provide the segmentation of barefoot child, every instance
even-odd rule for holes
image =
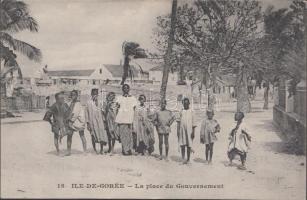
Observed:
[[[108,142],[108,139],[104,124],[104,112],[102,104],[98,100],[98,89],[95,88],[91,90],[91,98],[87,103],[85,111],[85,117],[88,131],[89,131],[91,135],[93,148],[96,153],[98,154],[98,152],[96,148],[96,143],[100,143],[100,154],[104,154],[103,150],[103,146]]]
[[[161,109],[157,112],[156,113],[154,119],[154,124],[155,124],[159,139],[159,151],[160,155],[159,159],[161,160],[163,159],[162,155],[163,149],[163,141],[164,139],[165,148],[165,152],[166,156],[165,160],[167,161],[168,160],[169,142],[168,143],[169,134],[171,131],[170,125],[171,126],[175,119],[175,117],[172,112],[166,109],[166,100],[165,100],[161,102]]]
[[[68,123],[70,128],[74,133],[74,131],[78,131],[82,142],[84,154],[86,152],[87,148],[86,139],[84,134],[85,126],[85,117],[83,108],[79,100],[78,93],[78,91],[77,90],[73,90],[72,92],[71,90],[71,101],[69,106],[69,110]],[[70,144],[69,144],[71,147],[72,140],[72,136],[68,138]]]
[[[212,162],[213,150],[213,146],[215,141],[217,141],[216,133],[220,131],[220,126],[216,120],[214,118],[213,120],[214,112],[213,110],[207,110],[206,115],[207,113],[207,118],[202,121],[200,132],[200,142],[206,146],[205,154],[206,156],[206,162],[210,164]]]
[[[238,167],[241,169],[246,169],[245,163],[246,161],[248,149],[250,148],[251,138],[246,127],[246,126],[243,121],[244,115],[242,112],[237,112],[235,115],[235,121],[237,122],[236,126],[231,132],[229,137],[230,141],[228,149],[228,157],[230,161],[230,165],[232,165],[232,162],[236,155],[239,155],[241,160],[242,166]]]
[[[67,135],[70,137],[72,136],[73,132],[69,129],[67,121],[67,113],[69,112],[69,108],[67,104],[64,101],[64,97],[62,92],[60,92],[55,94],[55,96],[56,102],[50,107],[49,108],[44,117],[43,121],[48,121],[51,125],[52,131],[54,134],[54,143],[56,148],[57,154],[58,155],[60,154],[59,145],[59,140],[61,143],[61,139],[65,136]],[[71,140],[67,139],[67,148],[68,152],[67,155],[70,155],[71,149],[70,141]]]
[[[145,155],[145,153],[151,154],[151,145],[153,145],[153,143],[151,143],[153,132],[152,134],[152,129],[151,127],[152,125],[148,117],[149,117],[149,110],[147,106],[145,104],[146,100],[146,96],[142,94],[138,97],[139,102],[139,106],[138,104],[135,109],[135,113],[133,125],[133,132],[135,133],[136,137],[136,152]]]
[[[178,142],[181,148],[181,152],[183,161],[183,164],[188,164],[190,161],[190,156],[192,144],[192,142],[195,136],[195,128],[196,126],[193,112],[190,108],[190,101],[188,98],[184,98],[182,102],[183,104],[183,109],[180,114],[179,121],[177,121],[177,130]],[[187,160],[183,160],[185,159],[185,149],[187,149]]]
[[[105,115],[106,125],[106,129],[108,137],[108,142],[109,148],[108,152],[110,153],[110,156],[112,156],[114,152],[114,149],[115,141],[120,139],[119,138],[119,137],[115,130],[116,130],[116,125],[115,121],[117,110],[116,104],[115,101],[115,93],[113,92],[109,92],[106,98],[106,106],[105,111],[106,109]]]

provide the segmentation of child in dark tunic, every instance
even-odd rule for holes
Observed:
[[[60,143],[62,138],[67,135],[69,137],[67,140],[67,148],[68,152],[67,155],[70,155],[71,149],[71,145],[69,145],[69,138],[71,138],[73,133],[69,128],[68,123],[69,106],[64,102],[64,97],[62,92],[60,92],[55,94],[55,97],[56,101],[48,110],[45,115],[43,119],[44,121],[48,121],[51,125],[52,131],[54,134],[54,143],[56,148],[57,154],[58,156],[60,152],[59,149],[59,142],[60,140]]]
[[[108,142],[109,148],[108,152],[110,153],[110,156],[112,156],[114,152],[114,149],[115,141],[120,139],[116,131],[116,125],[115,120],[117,112],[117,107],[115,101],[114,103],[115,97],[115,93],[113,92],[109,92],[106,98],[105,112],[106,128],[107,133],[108,137]]]

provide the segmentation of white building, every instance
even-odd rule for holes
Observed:
[[[153,81],[153,84],[161,84],[162,80],[163,72],[163,67],[161,66],[157,66],[152,68],[149,70],[149,80]],[[169,75],[168,80],[168,84],[171,85],[177,85],[177,83],[179,80],[179,76],[178,72],[170,72]]]
[[[121,81],[123,73],[123,67],[120,65],[104,64],[99,67],[94,67],[91,69],[82,69],[60,70],[48,70],[47,75],[52,81],[53,85],[90,85],[109,84],[118,83]],[[131,74],[127,79],[128,83],[132,75],[132,81],[137,83],[140,82],[140,83],[148,81],[148,73],[144,72],[143,73],[139,70],[138,70],[131,64]]]

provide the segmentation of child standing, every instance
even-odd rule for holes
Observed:
[[[250,148],[251,138],[246,127],[246,126],[243,121],[244,115],[245,114],[241,112],[237,112],[234,117],[236,122],[237,122],[236,126],[231,132],[229,138],[230,141],[228,149],[228,157],[230,161],[230,165],[232,165],[232,162],[236,155],[239,155],[242,164],[243,165],[238,168],[244,170],[246,169],[245,162],[246,164],[247,153]]]
[[[146,100],[146,96],[142,94],[142,95],[139,96],[139,105],[136,106],[133,126],[133,130],[136,135],[136,153],[140,153],[144,156],[147,151],[150,155],[152,152],[153,147],[152,149],[153,144],[152,140],[153,140],[152,125],[148,117],[149,117],[149,110],[145,104]]]
[[[213,119],[214,113],[214,111],[212,110],[207,110],[206,115],[207,113],[207,118],[202,121],[200,132],[200,142],[206,146],[205,154],[206,156],[206,162],[211,165],[213,153],[213,146],[215,141],[217,141],[216,133],[219,132],[220,132],[220,126],[217,120]]]
[[[116,132],[116,125],[115,121],[117,110],[116,103],[114,102],[115,100],[115,93],[113,92],[109,92],[107,95],[106,100],[105,111],[106,109],[105,115],[106,125],[106,129],[108,137],[108,143],[109,147],[108,151],[110,154],[110,156],[112,156],[114,152],[114,150],[115,140],[119,140],[119,136]]]
[[[171,131],[171,126],[175,119],[175,117],[172,112],[166,109],[166,100],[162,100],[164,101],[161,101],[161,109],[157,112],[156,113],[154,119],[154,124],[156,127],[159,139],[159,151],[160,155],[159,159],[162,160],[163,158],[162,154],[163,150],[163,141],[164,139],[165,148],[165,152],[166,156],[165,160],[168,161],[169,141],[168,143],[169,134]]]
[[[190,161],[190,155],[192,147],[192,142],[195,136],[195,130],[196,126],[193,112],[190,108],[190,101],[187,97],[182,100],[183,105],[183,109],[180,114],[179,120],[177,122],[177,130],[178,142],[181,148],[181,152],[183,161],[183,164],[188,164]],[[187,149],[187,160],[183,160],[185,159],[185,149]]]

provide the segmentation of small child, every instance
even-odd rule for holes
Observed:
[[[159,139],[159,151],[160,155],[159,159],[162,160],[163,158],[162,154],[163,150],[163,141],[164,139],[165,148],[165,152],[166,156],[165,160],[168,161],[169,141],[168,143],[169,134],[171,131],[171,126],[175,119],[175,117],[171,111],[166,109],[166,104],[167,104],[166,100],[163,100],[161,103],[161,109],[155,113],[155,116],[153,121],[157,131]]]
[[[200,132],[200,142],[206,146],[205,154],[206,156],[206,161],[209,165],[210,164],[212,163],[213,149],[214,142],[217,141],[217,138],[215,133],[220,132],[220,126],[217,120],[213,119],[214,113],[214,111],[212,110],[207,110],[206,115],[207,113],[207,118],[202,121]]]
[[[109,144],[108,154],[109,152],[111,157],[114,153],[114,149],[115,141],[120,139],[117,133],[116,132],[116,127],[115,118],[117,113],[117,109],[115,101],[115,93],[113,92],[109,92],[106,97],[105,112],[105,118],[106,124],[105,128],[107,132],[108,138],[108,146]]]
[[[193,112],[190,108],[190,102],[189,98],[185,98],[182,100],[183,106],[183,110],[181,111],[179,120],[177,122],[177,130],[178,142],[181,148],[181,152],[183,161],[183,164],[188,164],[190,161],[190,154],[192,150],[192,143],[194,139],[195,135],[195,130],[196,126]],[[185,149],[187,149],[187,160],[183,160],[185,159]]]
[[[249,134],[245,124],[243,123],[244,113],[242,112],[237,112],[234,117],[236,122],[237,122],[236,126],[231,132],[229,138],[230,141],[228,149],[228,157],[230,161],[230,167],[232,164],[232,162],[236,155],[239,155],[242,164],[243,165],[238,168],[244,170],[246,169],[245,162],[246,164],[247,153],[250,148],[251,138]]]
[[[142,94],[139,97],[139,105],[136,106],[133,126],[134,130],[133,130],[136,135],[135,142],[136,152],[145,155],[145,153],[151,154],[153,150],[153,144],[154,144],[153,140],[154,140],[152,123],[151,122],[149,118],[150,113],[148,108],[145,104],[146,100],[146,96]]]

